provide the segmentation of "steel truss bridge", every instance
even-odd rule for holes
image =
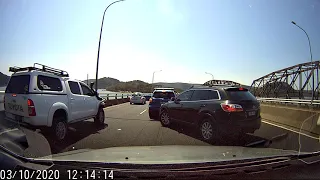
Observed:
[[[275,71],[253,81],[250,90],[256,97],[267,98],[274,98],[297,99],[314,99],[318,100],[319,96],[319,65],[320,61],[315,61],[311,62],[305,63],[295,65],[281,70]]]

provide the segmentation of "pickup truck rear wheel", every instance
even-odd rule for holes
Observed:
[[[100,107],[96,116],[94,119],[95,124],[101,126],[99,125],[104,125],[105,117],[104,111],[102,107]]]
[[[52,134],[56,140],[60,141],[64,140],[67,134],[68,129],[67,124],[63,117],[55,117],[53,118],[52,131],[53,131]]]

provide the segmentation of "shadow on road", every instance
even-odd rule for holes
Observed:
[[[270,146],[271,142],[270,140],[251,134],[246,134],[246,135],[240,138],[238,138],[230,136],[217,137],[211,144],[217,146],[234,146],[253,147],[261,147],[261,148]],[[200,133],[198,129],[192,126],[183,124],[172,123],[172,124],[169,128],[178,132],[186,135],[199,140],[203,141],[200,136]]]
[[[69,146],[93,134],[99,133],[100,130],[104,129],[109,126],[106,123],[102,126],[96,126],[96,124],[92,121],[84,121],[82,122],[81,122],[70,125],[66,139],[61,142],[59,142],[52,138],[52,137],[49,132],[42,132],[42,133],[47,139],[49,143],[51,148],[52,154],[60,153],[63,151],[68,151],[73,150],[73,148]],[[65,148],[70,147],[67,149]]]
[[[138,121],[142,121],[146,122],[146,120],[144,120],[138,117],[136,118],[125,118],[113,117],[110,116],[106,117],[107,119],[122,120],[128,120],[132,121],[130,120]]]
[[[136,103],[132,104],[129,105],[137,105],[139,106],[146,105],[146,104],[139,103]]]

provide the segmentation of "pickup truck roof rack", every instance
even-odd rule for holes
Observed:
[[[214,86],[241,86],[241,84],[233,81],[225,80],[211,80],[206,82],[202,85],[211,87]]]
[[[24,71],[30,71],[34,70],[39,71],[51,73],[61,77],[69,77],[69,75],[66,71],[62,70],[61,70],[47,66],[42,64],[36,63],[35,62],[33,67],[19,67],[15,66],[13,67],[9,67],[9,72],[15,72],[13,73]]]

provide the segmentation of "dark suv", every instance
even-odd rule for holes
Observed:
[[[246,88],[224,85],[215,86],[207,86],[188,89],[175,98],[171,101],[161,106],[160,113],[160,121],[163,126],[169,126],[172,121],[188,123],[194,125],[200,133],[201,137],[206,141],[211,141],[218,135],[236,135],[237,138],[246,133],[251,133],[260,128],[261,121],[260,110],[260,104],[252,94]]]

